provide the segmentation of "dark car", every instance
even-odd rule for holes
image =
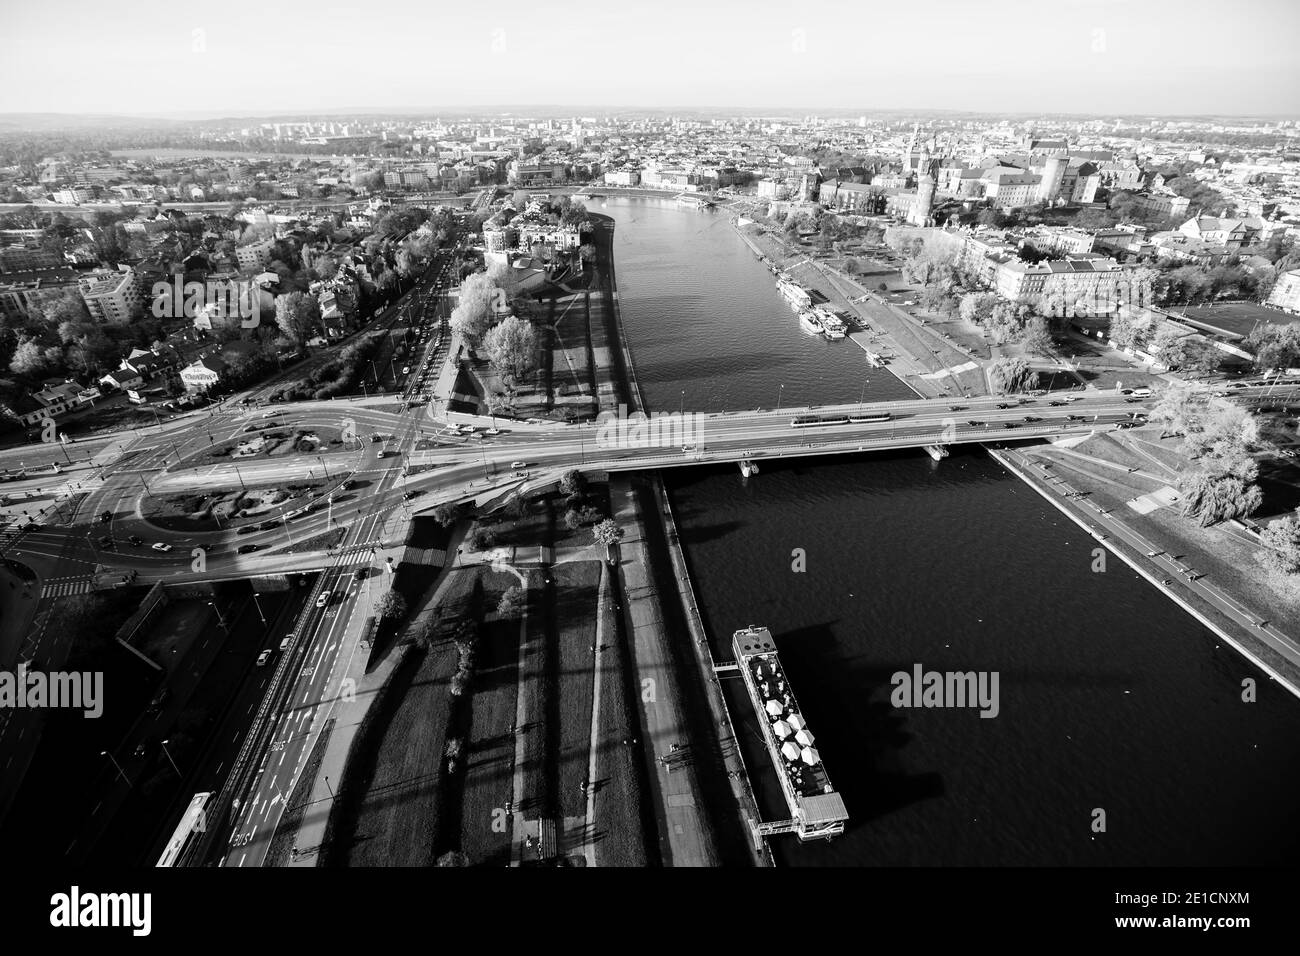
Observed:
[[[985,423],[976,420],[969,420],[966,424],[972,427],[977,427]]]
[[[1024,416],[1023,421],[1027,423],[1032,423],[1036,422],[1041,421],[1041,418],[1033,416]]]
[[[253,552],[258,550],[258,544],[248,543],[240,546],[237,550],[237,554],[244,554]]]
[[[236,533],[242,535],[253,533],[257,530],[257,527],[253,525],[247,525],[239,528]]]
[[[99,520],[104,523],[111,521],[113,517],[113,511],[104,510],[99,516]]]
[[[114,543],[112,538],[108,536],[102,536],[97,540],[101,549],[112,549]]]
[[[1010,429],[1017,428],[1019,423],[1011,422],[1002,423],[1004,428]]]
[[[957,411],[965,410],[966,406],[955,404],[950,406],[950,411],[956,412]]]
[[[368,571],[366,568],[362,567],[356,569],[354,573],[354,581],[362,581],[367,577]]]
[[[347,479],[342,483],[341,488],[344,491],[353,489],[356,485],[356,481],[352,479]]]
[[[1003,410],[1012,408],[1014,406],[1008,403],[998,403],[996,407]]]
[[[1083,416],[1072,414],[1067,416],[1067,420],[1074,422],[1081,421],[1085,420]]]
[[[270,530],[276,528],[279,524],[274,520],[268,520],[257,525],[258,530]]]
[[[1051,400],[1048,404],[1054,407],[1061,407],[1067,404],[1067,403],[1057,400]]]
[[[143,539],[135,535],[131,535],[128,540],[132,546],[139,546],[143,544]]]

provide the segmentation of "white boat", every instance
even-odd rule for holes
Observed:
[[[817,311],[824,334],[828,340],[840,340],[846,336],[847,327],[844,321],[830,309],[822,308]]]
[[[813,312],[808,310],[804,310],[799,313],[800,326],[803,330],[811,334],[821,334],[823,331],[823,326],[817,315]]]

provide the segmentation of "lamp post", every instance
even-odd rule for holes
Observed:
[[[182,776],[175,762],[167,748],[169,740],[165,739],[160,742],[165,755],[179,778]]]
[[[287,515],[282,514],[281,517],[283,525],[291,547],[295,545],[287,523]]]
[[[237,464],[234,468],[241,487],[241,491],[247,492],[247,488],[242,479],[242,476],[239,470]]]
[[[265,626],[267,622],[260,604],[258,592],[254,591],[253,596],[254,602],[262,624]]]
[[[206,602],[208,605],[213,607],[218,617],[221,627],[229,634],[229,627],[215,600]]]
[[[778,402],[777,404],[776,411],[779,413],[781,409],[783,394],[784,385],[782,383],[779,388]]]
[[[126,776],[121,767],[111,753],[105,750],[106,751],[101,751],[101,756],[107,756],[112,763],[123,780],[130,787],[132,786],[131,781]]]

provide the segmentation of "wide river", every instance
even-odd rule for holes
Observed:
[[[1300,844],[1300,704],[1111,556],[1105,572],[1093,572],[1093,540],[980,451],[968,449],[937,464],[922,453],[855,455],[783,465],[767,461],[760,476],[744,481],[734,467],[672,469],[666,475],[716,659],[729,660],[731,632],[750,623],[770,626],[827,768],[852,817],[846,835],[828,844],[774,838],[775,855],[786,865],[1097,865],[1294,863]],[[886,371],[869,369],[857,345],[808,338],[774,288],[773,280],[719,212],[689,210],[665,199],[589,200],[588,206],[616,219],[615,263],[622,313],[643,395],[652,409],[708,411],[902,397],[912,393]],[[976,709],[903,709],[890,706],[891,675],[921,664],[925,670],[998,672],[999,712],[983,719]],[[765,819],[788,817],[760,744],[752,711],[733,681],[724,681]],[[1242,700],[1247,678],[1258,684],[1257,701]],[[806,555],[806,572],[793,570],[795,549]]]

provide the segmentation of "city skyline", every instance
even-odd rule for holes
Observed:
[[[85,0],[58,0],[9,12],[0,51],[6,83],[0,86],[0,113],[59,113],[190,119],[350,111],[405,112],[488,109],[527,103],[590,109],[595,99],[612,109],[927,110],[1095,115],[1289,115],[1300,111],[1300,66],[1289,53],[1300,9],[1281,0],[1258,0],[1238,6],[1239,15],[1221,22],[1209,2],[1132,4],[1121,0],[1079,0],[1047,8],[1018,0],[976,6],[943,0],[921,6],[860,8],[838,2],[750,4],[743,14],[671,1],[649,16],[579,1],[567,14],[540,21],[530,6],[511,2],[491,11],[440,11],[394,2],[374,24],[355,11],[263,7],[241,0],[221,9],[179,7],[154,0],[133,7],[131,20],[90,18]],[[61,24],[56,40],[46,36],[51,19]],[[37,74],[41,83],[17,81]]]

